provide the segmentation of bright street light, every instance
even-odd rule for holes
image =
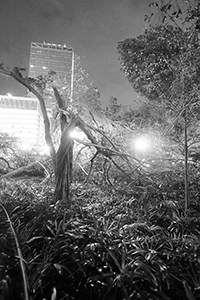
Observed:
[[[83,140],[85,137],[86,139],[86,137],[85,133],[81,131],[76,128],[74,129],[70,132],[70,137],[76,140],[76,139],[81,140]]]
[[[23,151],[29,151],[31,148],[32,147],[30,143],[22,141],[23,142],[19,143],[19,148]]]
[[[152,144],[150,139],[148,137],[144,136],[139,136],[141,137],[136,138],[133,143],[134,143],[134,147],[137,152],[141,153],[146,152],[150,150],[151,150],[151,145],[152,147],[151,143]]]

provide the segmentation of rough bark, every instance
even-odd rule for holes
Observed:
[[[67,112],[66,104],[55,86],[52,86],[54,93],[55,98],[60,111],[60,127],[62,135],[61,137],[60,144],[59,148],[57,152],[57,166],[55,174],[56,183],[55,194],[55,200],[57,201],[62,200],[66,200],[70,205],[70,188],[72,180],[73,155],[73,147],[74,143],[70,136],[70,131],[74,129],[76,121],[73,117],[69,122],[67,116],[64,112]]]
[[[72,138],[70,137],[70,133],[75,127],[76,123],[76,119],[72,117],[70,124],[66,126],[61,137],[61,140],[59,148],[57,152],[57,167],[55,176],[56,178],[55,199],[57,201],[62,200],[66,200],[69,204],[70,202],[70,187],[72,180],[73,157],[73,147],[74,143]]]

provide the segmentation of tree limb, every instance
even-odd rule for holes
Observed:
[[[41,163],[37,161],[32,163],[27,166],[21,167],[16,170],[12,171],[1,176],[0,179],[7,178],[18,177],[26,175],[29,176],[44,176],[44,171],[45,171],[44,167]],[[33,171],[35,167],[36,172],[37,173],[33,174]]]
[[[91,162],[89,171],[86,178],[84,182],[88,182],[90,177],[93,165],[95,158],[98,156],[99,152],[97,151],[91,159],[90,162]]]
[[[13,169],[10,165],[8,161],[3,157],[0,157],[0,160],[4,161],[7,165],[9,169]]]
[[[51,136],[50,131],[50,123],[47,112],[44,99],[38,91],[29,83],[29,79],[27,78],[23,78],[21,74],[17,68],[14,68],[13,71],[5,70],[1,64],[0,69],[0,73],[4,75],[12,77],[17,81],[27,88],[28,90],[34,94],[39,101],[42,114],[43,118],[44,125],[45,131],[45,138],[46,142],[49,147],[50,151],[50,155],[52,159],[55,170],[57,162],[56,159],[56,154],[55,150]]]

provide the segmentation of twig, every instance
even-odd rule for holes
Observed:
[[[88,176],[88,174],[80,163],[76,162],[86,176]]]
[[[97,151],[91,159],[90,162],[91,162],[90,167],[90,169],[86,178],[84,182],[88,182],[89,178],[91,174],[92,169],[95,158],[98,156],[99,152]]]
[[[14,168],[10,166],[10,164],[5,158],[1,157],[0,156],[0,160],[2,160],[7,164],[8,168],[14,170]]]
[[[83,103],[80,104],[83,105],[88,111],[91,116],[92,119],[95,124],[99,127],[98,123],[97,122],[94,117],[93,113],[91,111],[88,107],[88,106]]]

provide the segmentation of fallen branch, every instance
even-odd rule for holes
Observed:
[[[31,176],[41,176],[43,177],[45,172],[44,172],[45,170],[42,164],[37,161],[27,166],[21,167],[16,170],[12,171],[1,176],[0,179],[16,177],[18,177],[26,175]]]

